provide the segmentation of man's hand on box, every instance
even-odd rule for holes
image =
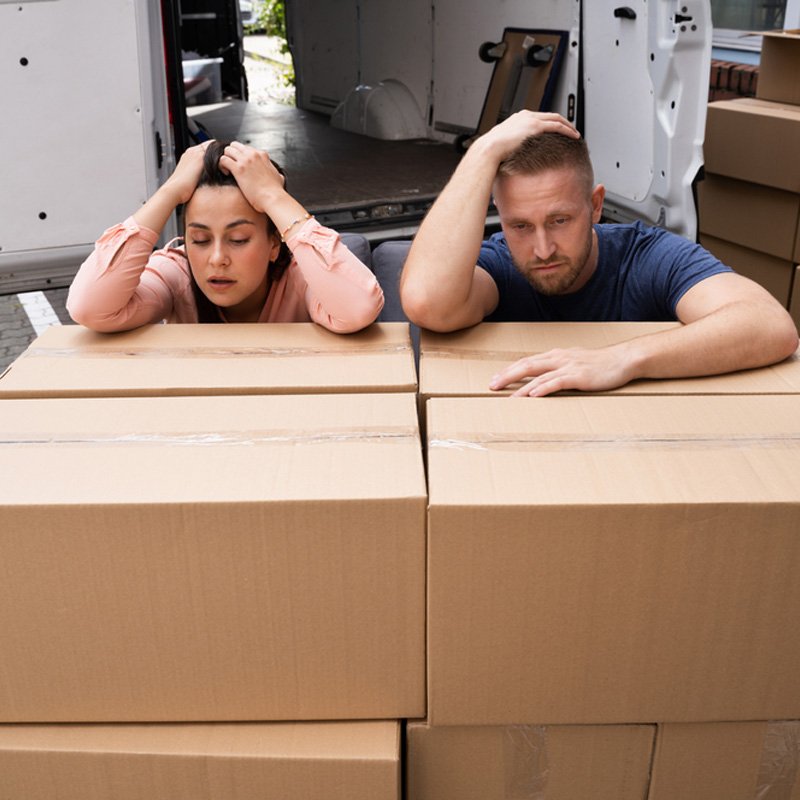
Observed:
[[[539,397],[565,390],[576,390],[593,392],[610,390],[626,384],[636,376],[623,348],[613,346],[599,349],[571,348],[567,349],[556,349],[523,358],[505,368],[491,379],[490,386],[491,390],[501,390],[521,382],[525,384],[512,393],[512,397]]]

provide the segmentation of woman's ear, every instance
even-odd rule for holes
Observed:
[[[271,263],[276,260],[280,252],[282,242],[276,230],[274,228],[268,232],[269,242],[269,262]]]

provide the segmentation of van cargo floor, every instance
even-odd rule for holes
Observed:
[[[290,191],[324,223],[341,230],[371,230],[390,227],[396,230],[399,225],[416,226],[457,165],[460,156],[453,146],[428,140],[385,141],[333,128],[325,115],[281,105],[265,107],[238,100],[230,100],[218,104],[189,108],[189,115],[216,139],[236,140],[264,149],[286,170]]]

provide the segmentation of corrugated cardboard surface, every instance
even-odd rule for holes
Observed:
[[[681,725],[659,725],[650,791],[647,800],[796,800],[800,799],[800,723],[795,721],[784,722],[780,721]]]
[[[747,248],[729,241],[722,240],[702,233],[699,242],[714,255],[739,273],[749,278],[765,288],[786,308],[789,301],[795,262]],[[784,369],[790,364],[794,364],[795,368],[800,368],[800,362],[792,361],[777,365],[777,369]]]
[[[797,105],[800,104],[800,30],[765,31],[762,35],[758,85],[756,96],[761,99]]]
[[[430,727],[416,722],[408,725],[406,762],[407,800],[580,800],[643,800],[647,791],[655,726],[547,726]]]
[[[152,325],[128,332],[101,334],[76,325],[49,327],[0,377],[0,397],[142,396],[217,394],[290,394],[295,393],[416,391],[416,376],[408,323],[377,323],[360,332],[346,335],[336,334],[312,323],[254,324],[227,325]]]
[[[289,800],[399,800],[400,766],[399,727],[397,722],[340,722],[328,723],[71,726],[0,726],[0,781],[3,800],[154,800],[158,798],[173,800],[253,800],[257,798],[279,798]]]
[[[708,172],[800,193],[800,107],[752,98],[738,98],[708,103],[704,149],[705,168]]]
[[[420,344],[420,393],[422,398],[456,396],[502,396],[510,394],[512,389],[494,393],[488,387],[491,377],[506,366],[523,357],[555,348],[607,346],[639,336],[677,327],[679,323],[610,322],[602,323],[486,323],[454,333],[444,335],[422,330]],[[635,381],[605,394],[620,395],[741,394],[767,394],[800,393],[800,357],[796,355],[791,359],[769,367],[716,376],[683,379]],[[784,303],[789,298],[787,283]]]
[[[785,260],[793,260],[800,215],[800,194],[785,191],[707,173],[705,179],[698,184],[699,214],[700,232]]]
[[[428,400],[429,529],[428,534],[428,720],[434,725],[578,724],[776,719],[800,716],[800,490],[800,416],[796,397],[651,397]]]
[[[96,399],[3,401],[0,424],[0,632],[0,720],[10,722],[273,720],[398,718],[424,715],[425,484],[413,394],[246,397]]]

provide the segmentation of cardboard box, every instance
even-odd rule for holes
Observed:
[[[783,259],[701,233],[700,243],[721,261],[731,267],[740,274],[751,279],[766,289],[786,308],[789,304],[794,268],[794,261]]]
[[[419,723],[409,723],[406,735],[407,800],[506,800],[510,798],[540,798],[544,800],[641,800],[646,797],[655,731],[655,726],[532,726],[432,727]]]
[[[800,30],[776,30],[763,33],[759,66],[759,79],[756,96],[765,100],[800,105]]]
[[[800,329],[800,264],[795,269],[793,287],[790,305],[790,312],[795,323]]]
[[[793,260],[796,246],[800,216],[800,195],[781,190],[711,174],[707,174],[704,180],[698,184],[699,208],[699,223],[701,233],[785,260]]]
[[[608,346],[638,336],[678,327],[681,323],[628,323],[622,322],[600,323],[485,323],[456,333],[442,334],[422,330],[420,349],[420,395],[423,400],[433,397],[465,397],[469,396],[502,397],[511,393],[514,388],[497,392],[489,390],[489,382],[494,374],[520,358],[555,348]],[[800,394],[800,354],[781,363],[763,368],[716,376],[680,379],[635,381],[604,394],[621,395],[740,394]],[[788,297],[787,283],[784,304]]]
[[[333,333],[312,323],[256,324],[225,325],[151,325],[129,332],[102,334],[75,325],[50,327],[0,377],[0,397],[153,396],[215,394],[276,394],[346,392],[392,392],[417,390],[414,357],[407,323],[377,323],[358,333],[344,335]]]
[[[704,147],[705,168],[708,172],[794,192],[800,192],[800,106],[776,103],[755,98],[739,98],[709,103],[707,107],[706,132]]]
[[[700,397],[566,397],[499,401],[481,398],[428,400],[428,720],[433,725],[596,724],[784,719],[800,716],[800,543],[800,418],[797,396]]]
[[[84,800],[152,800],[157,797],[172,800],[253,800],[257,798],[280,798],[284,800],[400,800],[400,769],[399,726],[397,722],[337,722],[331,723],[54,726],[4,726],[0,728],[0,769],[3,800],[51,800],[73,798]]]
[[[4,722],[89,722],[371,719],[424,716],[425,482],[413,394],[381,395],[4,400],[0,422],[0,637],[0,719]]]
[[[751,800],[758,798],[765,800],[800,800],[800,721],[777,721],[682,725],[659,725],[650,792],[647,800]]]

